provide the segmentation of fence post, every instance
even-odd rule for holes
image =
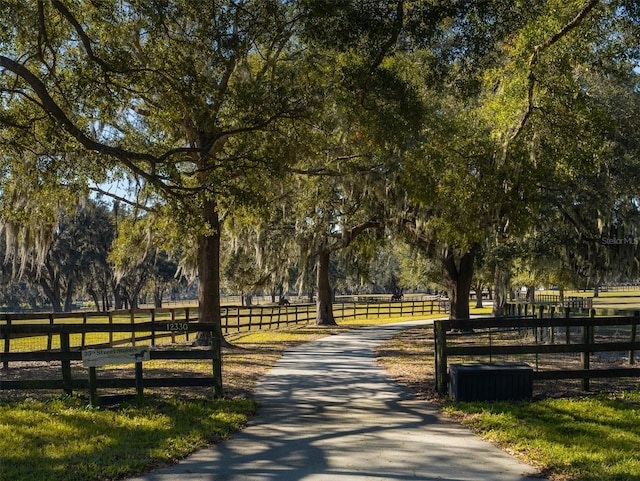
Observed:
[[[446,343],[446,332],[443,321],[434,321],[434,337],[436,345],[435,348],[435,365],[436,387],[438,394],[445,395],[447,390],[447,366]]]
[[[212,358],[213,380],[213,386],[214,396],[217,398],[223,398],[222,371],[221,341],[221,339],[215,331],[212,336]]]
[[[570,344],[570,326],[566,325],[565,330],[566,344]],[[570,318],[570,309],[569,307],[565,307],[565,318],[568,319]]]
[[[631,342],[636,342],[638,319],[639,315],[640,317],[640,312],[635,310],[634,315],[634,320],[631,326]],[[628,354],[628,360],[629,364],[634,364],[635,360],[635,352],[634,350],[630,350]]]
[[[89,390],[90,402],[91,406],[95,407],[99,406],[99,399],[97,393],[97,380],[96,367],[89,367]]]
[[[545,341],[545,331],[543,327],[540,327],[536,326],[536,328],[537,332],[539,329],[539,337],[541,342],[544,343]],[[538,319],[543,319],[544,317],[544,312],[545,306],[541,304],[538,308]],[[535,309],[534,311],[534,318],[535,316]],[[536,362],[537,364],[537,360],[536,358]],[[535,335],[538,336],[538,334]],[[536,357],[537,359],[537,354]]]
[[[49,332],[47,336],[47,349],[49,352],[52,348],[52,340],[53,336],[52,332]],[[49,325],[52,326],[54,325],[54,316],[52,312],[50,315],[49,313]]]
[[[63,387],[65,394],[70,395],[72,394],[72,382],[71,363],[69,358],[61,360],[62,374],[62,381]],[[68,332],[60,333],[60,349],[63,354],[70,354],[70,336]]]
[[[229,308],[227,307],[220,307],[220,326],[222,332],[223,328],[225,333],[228,332],[228,314]]]
[[[590,351],[589,347],[592,342],[592,328],[589,324],[585,324],[582,329],[583,329],[583,337],[582,341],[585,347],[582,353],[581,351],[582,370],[590,370]],[[582,387],[583,391],[589,391],[590,387],[590,378],[586,375],[582,380]],[[591,314],[591,318],[593,318],[595,314],[595,310],[592,310]]]
[[[539,343],[544,344],[545,342],[545,332],[544,328],[537,325],[535,327],[535,344],[538,345]],[[544,315],[544,305],[540,305],[538,309],[539,313],[538,315],[538,319],[543,319]],[[539,352],[535,352],[535,370],[538,371],[539,369]],[[532,306],[533,310],[533,316],[535,319],[535,306]]]
[[[185,309],[185,322],[188,324],[190,320],[189,315],[189,310],[190,310],[187,306]],[[189,341],[189,330],[185,331],[185,340],[188,341]]]
[[[156,320],[155,309],[151,309],[151,321],[152,325],[151,338],[151,346],[155,346],[156,342],[156,338],[155,321]]]
[[[130,308],[130,324],[132,328],[131,337],[131,342],[132,346],[135,346],[136,340],[136,332],[134,328],[135,322],[135,317],[134,310]]]
[[[136,401],[139,406],[143,403],[143,363],[140,361],[135,363],[135,375],[136,397]]]
[[[84,348],[86,344],[86,331],[83,330],[82,334],[81,335],[81,347]],[[84,313],[83,314],[83,323],[82,321],[83,326],[86,326],[88,321],[87,317],[88,317],[86,312]],[[51,316],[52,318],[53,320],[53,316]]]
[[[10,333],[6,332],[5,331],[4,338],[4,351],[7,355],[10,351]],[[10,315],[7,314],[5,317],[7,327],[11,326],[12,323]],[[3,363],[3,370],[8,370],[9,368],[9,363],[7,359],[5,359]]]
[[[175,308],[171,308],[170,313],[171,323],[174,324],[176,320],[176,315]],[[177,342],[176,341],[175,331],[171,330],[170,337],[171,335],[171,342],[173,343]]]
[[[114,333],[111,329],[108,334],[109,341],[109,345],[112,346],[113,345],[113,341]],[[111,311],[109,311],[108,314],[108,322],[109,326],[112,326],[113,324],[113,316]]]
[[[551,344],[555,344],[555,327],[551,325],[550,330]],[[554,319],[555,317],[555,306],[551,306],[550,309],[550,319]]]

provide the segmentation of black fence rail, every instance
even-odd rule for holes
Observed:
[[[521,298],[517,298],[509,302],[508,305],[514,308],[514,314],[518,311],[534,309],[540,306],[553,307],[557,310],[564,309],[591,309],[593,306],[593,298],[589,297],[571,296],[563,296],[547,294],[537,294],[536,292],[533,303],[523,295]]]
[[[53,390],[61,389],[70,395],[74,390],[89,390],[94,403],[95,393],[98,388],[136,388],[140,395],[143,387],[185,387],[204,386],[211,387],[216,394],[222,394],[219,340],[211,335],[214,330],[214,324],[187,322],[170,322],[162,323],[142,322],[133,324],[118,323],[78,324],[10,324],[0,325],[0,337],[6,339],[22,339],[35,336],[56,339],[56,348],[27,352],[0,352],[0,360],[3,366],[3,372],[0,378],[0,390],[10,390],[19,389],[36,390],[40,389]],[[142,378],[142,362],[132,361],[136,366],[136,377],[97,379],[95,371],[91,369],[84,371],[86,375],[80,376],[73,374],[72,363],[77,365],[83,361],[83,346],[72,346],[72,336],[86,337],[93,334],[110,335],[124,333],[126,338],[133,339],[139,343],[144,339],[153,347],[157,338],[193,335],[199,332],[204,332],[215,341],[213,345],[200,348],[188,346],[182,348],[173,346],[169,349],[149,349],[149,360],[173,361],[178,360],[207,360],[212,362],[210,375],[190,376],[183,373],[179,376]],[[6,375],[12,363],[26,363],[43,362],[49,364],[59,364],[60,368],[58,375],[44,379],[8,379]],[[18,369],[22,368],[24,364],[18,364]]]
[[[224,333],[230,333],[255,330],[278,328],[289,325],[316,322],[316,304],[305,303],[280,306],[226,306],[221,308],[222,320],[222,328]],[[338,321],[358,318],[419,316],[445,312],[448,308],[448,303],[436,298],[416,300],[391,301],[388,295],[387,300],[383,301],[378,300],[369,302],[355,301],[334,302],[333,307],[334,318]]]
[[[83,347],[88,345],[109,346],[127,345],[150,341],[152,346],[162,339],[169,339],[175,343],[175,331],[165,330],[165,326],[170,324],[176,326],[197,322],[197,309],[186,307],[181,308],[124,310],[104,312],[53,313],[31,313],[23,314],[9,313],[0,315],[0,337],[3,341],[4,353],[20,350],[49,350],[60,346],[54,330],[41,328],[46,326],[66,325],[77,328],[71,340],[73,344]],[[127,326],[135,326],[142,323],[148,323],[154,328],[141,331]],[[175,329],[183,332],[189,341],[189,331],[184,329]],[[81,328],[81,326],[111,326],[109,327],[93,327]],[[35,326],[21,330],[20,326]],[[28,337],[32,342],[24,342]],[[15,326],[19,329],[10,329]],[[103,335],[97,336],[97,332]]]
[[[640,320],[639,316],[628,317],[542,318],[532,316],[524,318],[513,317],[434,321],[436,385],[439,394],[447,394],[449,379],[448,367],[452,359],[463,362],[523,361],[534,365],[533,380],[582,379],[582,390],[590,390],[590,379],[615,378],[636,378],[640,376],[640,368],[633,367],[636,362],[636,351],[640,350],[640,342],[637,337],[637,330]]]

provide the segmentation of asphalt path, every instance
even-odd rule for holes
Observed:
[[[374,348],[403,329],[432,321],[419,321],[370,327],[324,338],[289,349],[257,386],[256,395],[260,408],[247,427],[227,441],[200,451],[171,467],[155,471],[131,481],[377,481],[385,480],[412,481],[531,481],[540,479],[534,468],[522,463],[491,444],[480,440],[465,428],[442,417],[435,406],[424,400],[415,399],[410,390],[399,385],[389,378],[375,361]]]

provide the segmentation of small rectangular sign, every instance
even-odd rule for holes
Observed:
[[[134,346],[132,347],[109,348],[99,349],[87,349],[82,352],[83,367],[97,367],[114,364],[123,364],[150,361],[149,346]]]

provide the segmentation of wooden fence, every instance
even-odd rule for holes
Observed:
[[[228,306],[221,308],[223,333],[228,333],[275,328],[292,324],[316,322],[316,305],[307,303],[282,306]],[[364,302],[337,302],[333,304],[333,312],[336,321],[361,318],[417,316],[444,312],[448,305],[437,298],[419,300]]]
[[[182,307],[162,309],[144,309],[103,313],[7,314],[0,315],[0,339],[4,346],[0,354],[0,364],[4,372],[8,371],[12,363],[61,363],[60,377],[50,379],[10,379],[0,374],[0,390],[19,389],[62,389],[68,393],[75,389],[113,388],[134,387],[141,389],[141,375],[138,371],[135,379],[91,379],[84,376],[72,376],[71,362],[81,360],[84,348],[112,348],[116,346],[150,345],[150,360],[206,359],[212,361],[212,375],[204,377],[173,377],[165,378],[151,377],[144,380],[144,385],[151,387],[210,386],[217,392],[221,391],[219,349],[200,349],[173,345],[178,341],[188,341],[198,332],[213,330],[213,325],[198,322],[198,313],[196,308]],[[226,306],[221,309],[223,334],[275,328],[315,321],[315,304],[301,304],[284,306],[258,306],[252,307]],[[437,299],[400,302],[352,303],[347,302],[334,304],[334,315],[337,320],[366,317],[416,316],[440,312],[440,307]],[[136,370],[142,369],[141,363],[136,363]],[[170,349],[163,349],[163,344],[169,345]]]
[[[534,355],[534,380],[581,379],[583,391],[589,390],[589,380],[599,378],[623,378],[640,376],[640,368],[620,367],[622,361],[629,365],[635,365],[635,351],[640,350],[640,343],[637,338],[637,327],[640,322],[640,317],[536,318],[532,316],[525,318],[512,317],[438,321],[434,322],[436,387],[440,395],[447,392],[449,379],[448,368],[449,361],[453,356],[466,362],[479,359],[492,361],[501,356],[510,356],[521,360],[524,355]],[[541,356],[579,355],[579,364],[566,369],[552,362],[541,362]],[[592,356],[597,353],[612,353],[616,361],[612,365],[596,366],[592,364]]]
[[[507,304],[506,309],[508,315],[526,315],[530,312],[535,314],[541,307],[543,311],[549,312],[553,308],[554,311],[559,313],[567,309],[574,311],[582,309],[588,310],[593,307],[593,298],[587,297],[566,296],[562,298],[558,295],[536,294],[535,299],[533,303],[526,299],[516,300],[511,301]]]
[[[212,362],[211,374],[207,376],[152,377],[142,381],[141,371],[142,367],[141,363],[136,363],[136,378],[119,378],[95,379],[95,371],[88,371],[86,377],[74,377],[71,362],[82,360],[83,348],[72,347],[71,336],[80,335],[83,339],[88,335],[97,333],[111,336],[115,333],[124,333],[127,339],[139,341],[147,338],[153,346],[158,338],[169,336],[185,336],[190,332],[213,332],[214,324],[188,322],[164,323],[141,322],[133,324],[118,323],[76,324],[22,324],[0,325],[0,334],[5,340],[44,336],[48,339],[57,338],[59,348],[25,352],[6,352],[0,353],[3,369],[8,370],[11,362],[60,362],[59,376],[47,379],[0,379],[0,390],[23,389],[45,389],[52,390],[63,389],[65,393],[71,394],[74,389],[91,390],[93,403],[96,388],[136,388],[141,395],[142,386],[153,387],[210,386],[217,395],[222,394],[220,352],[218,340],[214,339],[214,346],[202,348],[178,348],[150,350],[150,360],[208,360]]]
[[[178,307],[174,308],[125,310],[105,312],[0,314],[0,329],[4,326],[17,326],[27,324],[47,325],[52,326],[60,323],[78,325],[106,324],[112,326],[131,325],[146,322],[163,326],[168,323],[177,327],[185,323],[190,324],[198,321],[198,310],[194,307]],[[315,322],[315,304],[297,304],[282,306],[225,306],[221,308],[221,325],[224,334],[267,329],[275,329],[292,325]],[[349,302],[335,303],[333,309],[335,320],[377,317],[390,317],[417,316],[444,312],[445,305],[437,299],[384,302],[367,303]],[[105,336],[98,340],[87,338],[87,333],[96,331],[77,331],[80,337],[73,341],[80,347],[96,344],[114,346],[149,341],[153,347],[159,339],[170,338],[175,343],[175,334],[161,329],[142,334],[135,330],[128,331],[128,335],[116,335],[119,328],[115,327],[111,330],[105,331]],[[3,335],[5,353],[16,350],[15,341],[16,335]],[[46,347],[39,348],[50,350],[55,346],[53,336],[50,332],[47,336]],[[189,330],[182,330],[187,340],[189,340]]]

